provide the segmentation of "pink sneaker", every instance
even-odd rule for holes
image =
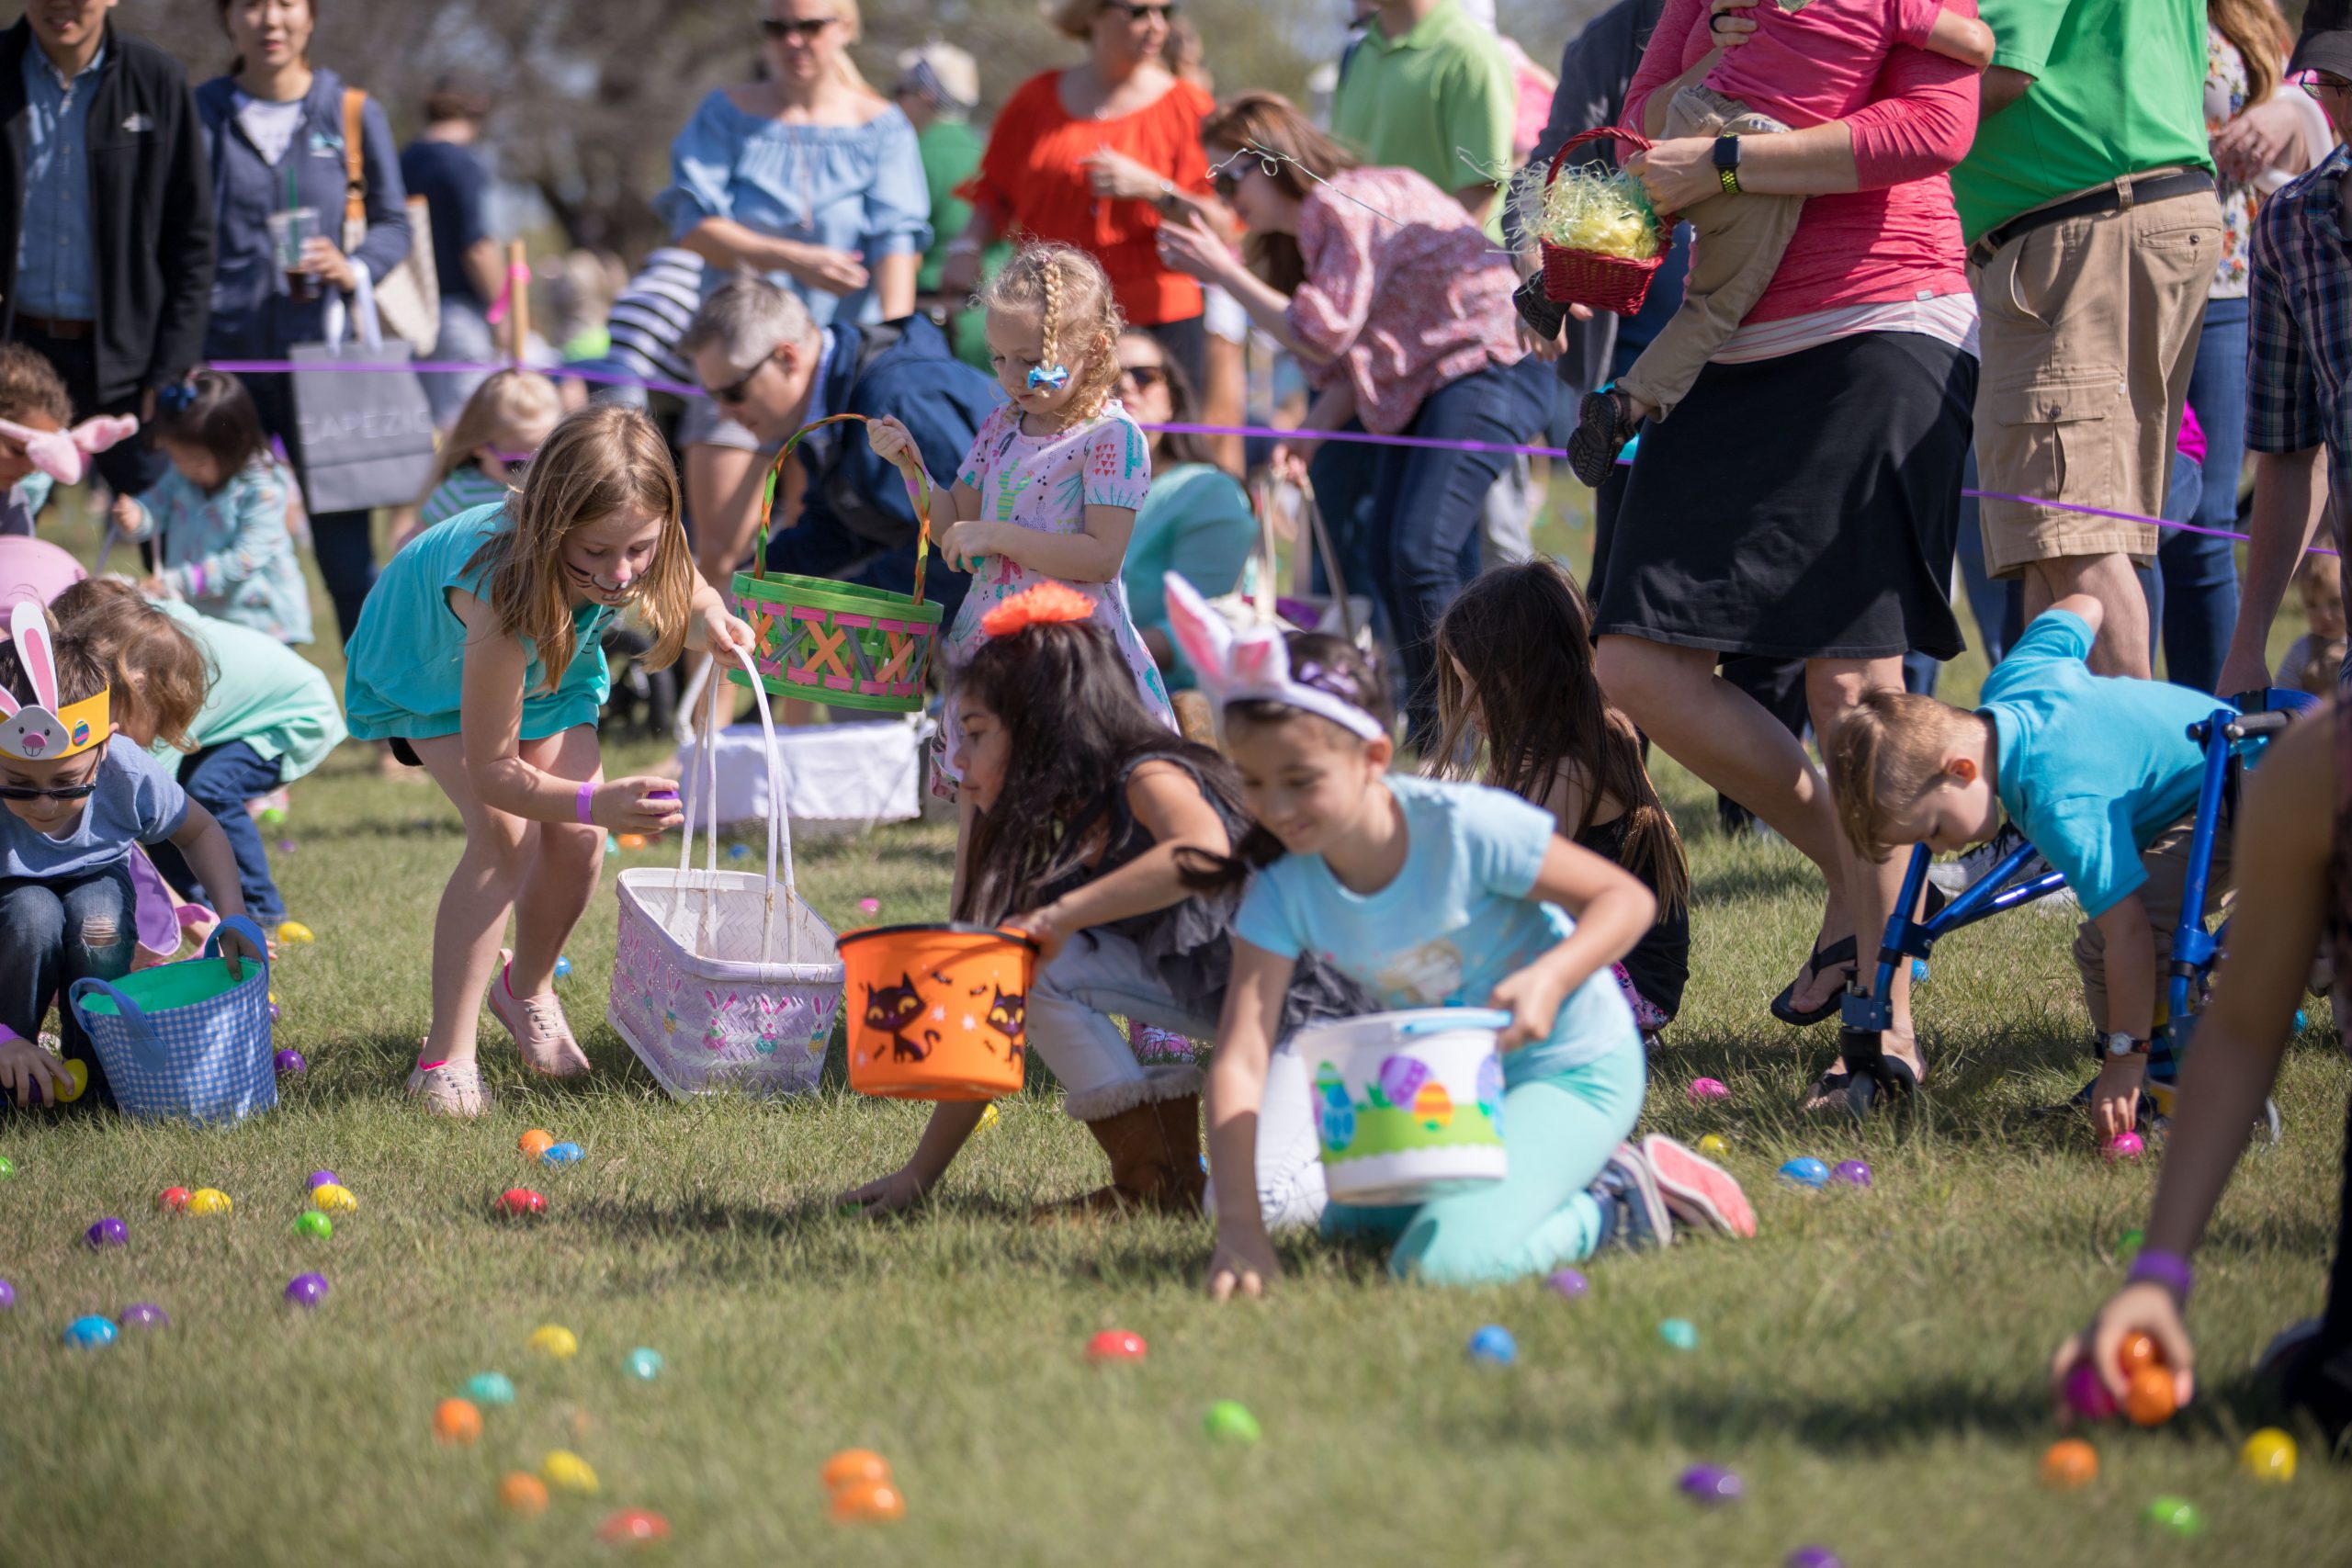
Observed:
[[[465,1118],[476,1117],[488,1109],[489,1100],[476,1063],[441,1061],[426,1066],[421,1057],[407,1079],[406,1093],[433,1113]],[[422,1049],[429,1049],[429,1041],[419,1042]]]
[[[509,985],[512,950],[500,950],[500,969],[488,992],[490,1010],[513,1036],[528,1068],[550,1077],[568,1077],[588,1072],[592,1066],[570,1030],[560,1001],[551,992],[523,998],[514,995]]]
[[[1753,1238],[1757,1230],[1754,1211],[1736,1180],[1723,1168],[1676,1140],[1659,1134],[1640,1139],[1639,1148],[1649,1163],[1665,1201],[1676,1218],[1688,1225],[1703,1225],[1736,1238]]]

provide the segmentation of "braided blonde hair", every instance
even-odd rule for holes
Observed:
[[[1058,242],[1028,243],[974,296],[973,305],[985,310],[1037,314],[1041,325],[1046,365],[1069,364],[1075,392],[1060,415],[1067,423],[1078,423],[1099,413],[1116,386],[1119,371],[1114,345],[1125,324],[1106,274],[1091,254]]]

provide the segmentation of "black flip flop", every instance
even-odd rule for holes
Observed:
[[[1792,1002],[1799,987],[1828,969],[1850,969],[1859,974],[1858,951],[1854,937],[1849,935],[1811,953],[1803,978],[1792,982],[1769,1006],[1773,1017],[1793,1027],[1809,1027],[1839,1013],[1842,1004],[1843,987],[1822,1005],[1809,1011],[1798,1011]]]

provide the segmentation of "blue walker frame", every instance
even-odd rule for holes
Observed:
[[[2204,915],[2215,837],[2225,802],[2233,802],[2239,773],[2255,764],[2269,740],[2302,713],[2317,707],[2316,700],[2299,691],[2272,688],[2221,702],[2208,718],[2188,726],[2187,733],[2205,752],[2179,919],[2173,935],[2165,988],[2151,1043],[2143,1102],[2158,1119],[2170,1116],[2177,1069],[2195,1027],[2192,1001],[2199,999],[2227,929],[2209,932]],[[1931,851],[1916,845],[1878,953],[1873,988],[1867,996],[1849,987],[1840,1001],[1840,1052],[1849,1074],[1848,1110],[1857,1117],[1866,1116],[1879,1098],[1902,1104],[1917,1086],[1907,1066],[1884,1056],[1882,1034],[1892,1026],[1891,989],[1898,966],[1928,959],[1935,942],[1951,932],[2056,893],[2066,886],[2064,874],[2052,869],[2027,881],[2015,880],[2039,852],[2023,842],[1941,909],[1922,921],[1909,918],[1925,891]],[[2268,1134],[2276,1142],[2279,1129],[2275,1107],[2265,1103]]]

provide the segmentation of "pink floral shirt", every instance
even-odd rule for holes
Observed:
[[[1288,307],[1289,323],[1302,344],[1328,364],[1309,367],[1309,379],[1322,388],[1346,378],[1355,390],[1358,415],[1367,431],[1393,434],[1406,430],[1429,394],[1464,377],[1521,358],[1510,297],[1516,279],[1508,257],[1496,249],[1454,197],[1416,172],[1400,168],[1359,168],[1315,188],[1303,203],[1297,239],[1306,276]]]

